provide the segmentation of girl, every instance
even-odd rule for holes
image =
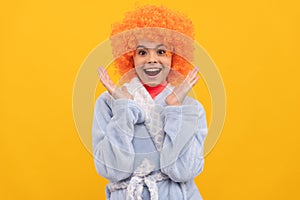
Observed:
[[[99,67],[98,71],[101,82],[107,90],[98,97],[95,105],[93,126],[92,130],[94,158],[97,172],[110,181],[106,188],[107,199],[114,200],[120,199],[139,200],[147,200],[170,199],[175,200],[202,199],[200,194],[193,180],[203,169],[204,160],[203,155],[204,141],[207,133],[206,118],[204,108],[198,101],[186,96],[199,79],[197,67],[193,67],[181,56],[175,53],[181,51],[183,46],[187,49],[192,46],[181,39],[174,40],[173,30],[191,37],[192,33],[192,23],[186,17],[162,7],[150,6],[145,6],[127,14],[122,23],[115,25],[112,32],[112,48],[116,57],[116,63],[121,74],[129,80],[119,88],[113,83],[104,68]],[[176,85],[178,74],[182,74],[185,79]],[[129,34],[122,32],[132,30]],[[127,45],[126,50],[119,51]],[[148,27],[155,29],[149,31]]]

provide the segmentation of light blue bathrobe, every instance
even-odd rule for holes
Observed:
[[[187,96],[181,106],[169,106],[165,103],[165,99],[171,92],[174,88],[168,84],[168,85],[154,100],[159,110],[164,123],[165,138],[162,151],[158,152],[144,124],[145,118],[145,111],[134,100],[122,99],[115,100],[107,91],[99,96],[95,104],[92,134],[93,150],[96,170],[102,176],[106,178],[112,183],[118,182],[124,180],[130,180],[136,168],[141,165],[143,160],[148,159],[154,167],[154,172],[161,172],[170,178],[157,182],[159,200],[198,200],[202,198],[193,180],[203,169],[204,159],[203,154],[204,142],[207,132],[206,115],[203,106],[196,100]],[[107,199],[112,200],[126,200],[127,189],[122,189],[110,192],[106,186],[106,191]],[[142,200],[150,200],[149,188],[145,185],[143,185]]]

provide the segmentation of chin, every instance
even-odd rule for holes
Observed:
[[[142,81],[144,84],[152,87],[153,86],[155,86],[159,84],[158,82],[146,80],[144,81],[143,79]]]
[[[145,85],[151,86],[149,87],[154,87],[160,84],[161,83],[148,83]]]

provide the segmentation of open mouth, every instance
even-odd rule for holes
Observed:
[[[144,69],[145,74],[147,74],[149,76],[155,76],[159,74],[162,70],[161,68],[150,68],[148,69]]]

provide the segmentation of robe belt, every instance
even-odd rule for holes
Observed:
[[[117,191],[115,190],[126,189],[127,187],[127,193],[126,200],[142,200],[142,194],[144,185],[147,187],[150,193],[150,199],[153,200],[158,200],[158,188],[156,183],[164,180],[169,179],[169,177],[163,173],[159,172],[159,173],[144,175],[134,174],[136,175],[132,176],[130,180],[113,183],[108,184],[108,188],[110,192]]]

